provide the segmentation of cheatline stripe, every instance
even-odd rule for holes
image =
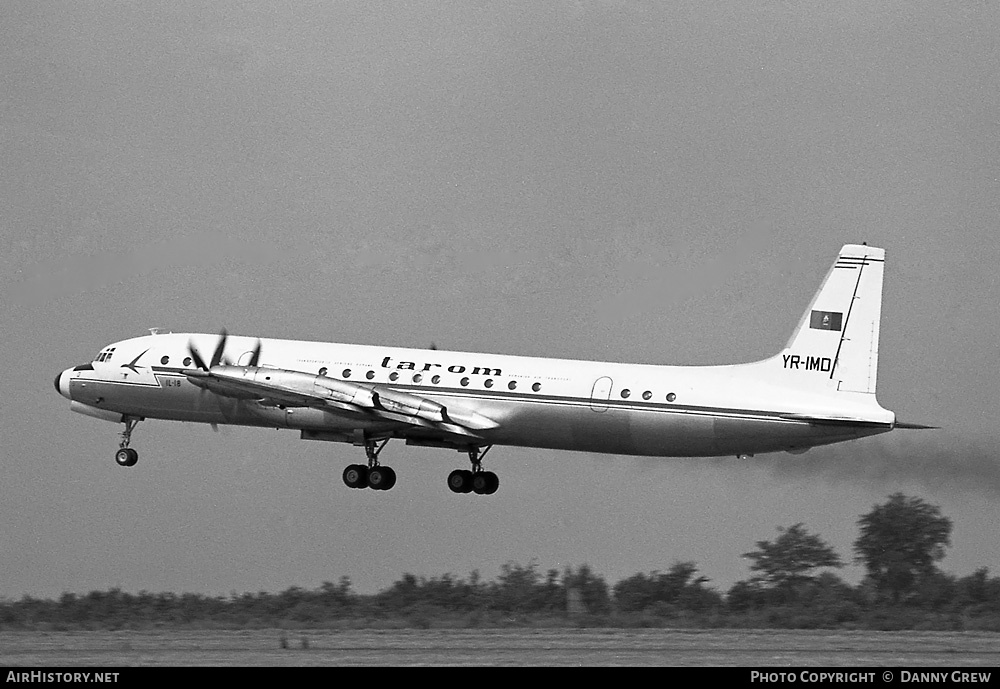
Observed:
[[[376,383],[382,386],[412,394],[418,392],[427,397],[463,398],[482,401],[525,402],[554,406],[588,408],[594,406],[630,411],[684,415],[771,421],[782,423],[842,423],[846,425],[887,426],[891,424],[875,421],[832,419],[787,418],[788,412],[716,407],[645,401],[633,401],[576,397],[564,397],[534,393],[518,393],[485,391],[438,387],[434,388],[418,386]],[[89,382],[138,387],[160,387],[156,384],[122,381],[90,380]],[[364,407],[358,407],[358,412],[364,412]],[[275,394],[283,392],[276,389]],[[177,369],[177,374],[184,369]]]
[[[442,388],[430,389],[418,386],[391,386],[407,393],[422,392],[429,397],[462,398],[484,401],[527,402],[547,405],[588,408],[592,406],[598,406],[630,411],[640,411],[698,416],[708,416],[772,421],[786,423],[809,423],[814,420],[807,418],[788,418],[788,412],[782,412],[733,408],[721,408],[670,403],[638,402],[572,397],[560,397],[548,395],[539,395],[465,390],[453,388]],[[890,425],[882,422],[842,419],[825,419],[818,417],[813,421],[820,423],[843,423],[849,425],[868,425],[885,426]]]

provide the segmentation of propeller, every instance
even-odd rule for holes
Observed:
[[[213,367],[220,364],[228,336],[227,330],[221,329],[219,336],[219,340],[214,351],[209,365],[206,365],[204,360],[198,351],[194,346],[193,342],[189,340],[188,350],[194,363],[201,370],[207,372]]]
[[[256,367],[259,361],[262,345],[261,339],[258,339],[247,366],[252,367]]]
[[[188,351],[198,371],[191,370],[186,372],[189,378],[211,378],[211,369],[221,364],[228,366],[229,362],[223,358],[228,336],[227,330],[223,328],[220,332],[218,341],[208,365],[195,347],[193,341],[189,340]],[[258,338],[256,345],[246,366],[256,367],[259,361],[263,342]],[[210,424],[213,431],[218,432],[220,427],[214,422]],[[195,383],[202,387],[203,394],[206,389],[205,384]]]
[[[211,368],[221,363],[228,366],[228,362],[223,362],[222,358],[228,336],[227,330],[221,329],[219,337],[219,341],[213,354],[209,368]]]
[[[195,365],[204,372],[209,372],[211,368],[221,364],[230,366],[230,362],[224,358],[224,352],[228,338],[228,334],[226,330],[222,329],[219,334],[219,339],[208,365],[195,347],[192,341],[189,341],[188,347],[188,351]],[[262,341],[258,339],[256,345],[252,351],[250,358],[246,365],[250,367],[254,367],[258,366],[262,347]]]

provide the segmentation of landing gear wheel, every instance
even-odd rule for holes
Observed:
[[[482,495],[489,495],[496,492],[499,485],[499,481],[498,477],[494,472],[484,471],[474,474],[472,481],[472,486],[474,493]]]
[[[473,475],[472,482],[472,488],[474,493],[481,495],[486,494],[487,487],[488,483],[485,474],[487,472],[480,472]]]
[[[486,480],[486,484],[484,494],[489,495],[493,494],[498,490],[499,484],[499,477],[493,472],[486,471],[488,472],[482,472]]]
[[[131,448],[123,447],[118,450],[115,455],[115,460],[118,465],[125,467],[130,467],[135,465],[138,460],[138,455],[137,451]]]
[[[478,446],[471,445],[466,448],[473,470],[455,470],[448,476],[448,484],[451,491],[457,493],[465,493],[474,492],[480,495],[488,495],[496,492],[499,485],[499,480],[496,474],[482,469],[482,459],[492,449],[492,445],[486,446],[484,450]]]
[[[364,488],[368,486],[368,476],[369,472],[367,466],[354,464],[356,465],[350,465],[343,471],[343,480],[346,485],[351,488]]]
[[[383,467],[388,474],[388,480],[383,490],[388,490],[392,488],[396,483],[396,474],[394,470],[390,467]]]
[[[458,469],[451,472],[448,477],[448,485],[451,491],[457,493],[470,493],[473,489],[473,475],[471,471]]]
[[[395,472],[390,467],[380,466],[375,466],[368,470],[367,478],[369,487],[376,490],[388,490],[392,488],[395,483]]]

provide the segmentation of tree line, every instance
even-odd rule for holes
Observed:
[[[802,523],[780,528],[775,539],[757,541],[755,550],[742,554],[750,563],[751,576],[722,593],[711,587],[694,562],[675,562],[665,571],[641,572],[611,585],[587,565],[540,571],[536,563],[503,565],[495,580],[484,581],[476,570],[465,579],[449,574],[428,578],[406,574],[383,591],[369,595],[355,593],[349,578],[323,583],[316,591],[292,587],[280,593],[234,593],[227,597],[147,592],[132,594],[116,589],[79,595],[65,592],[58,600],[24,597],[16,601],[0,600],[0,629],[61,629],[187,627],[215,628],[392,626],[396,627],[552,625],[563,626],[818,628],[983,630],[1000,631],[1000,577],[991,577],[985,566],[962,578],[943,572],[937,567],[950,544],[952,522],[924,500],[896,493],[858,519],[859,535],[853,545],[854,562],[865,567],[865,578],[854,587],[833,572],[845,565],[838,553],[818,535],[809,532]]]

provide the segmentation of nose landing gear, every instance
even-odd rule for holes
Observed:
[[[129,447],[132,432],[137,424],[141,419],[141,417],[124,416],[123,421],[126,427],[121,434],[120,448],[115,454],[115,461],[119,466],[128,467],[134,466],[138,460],[138,451]]]

